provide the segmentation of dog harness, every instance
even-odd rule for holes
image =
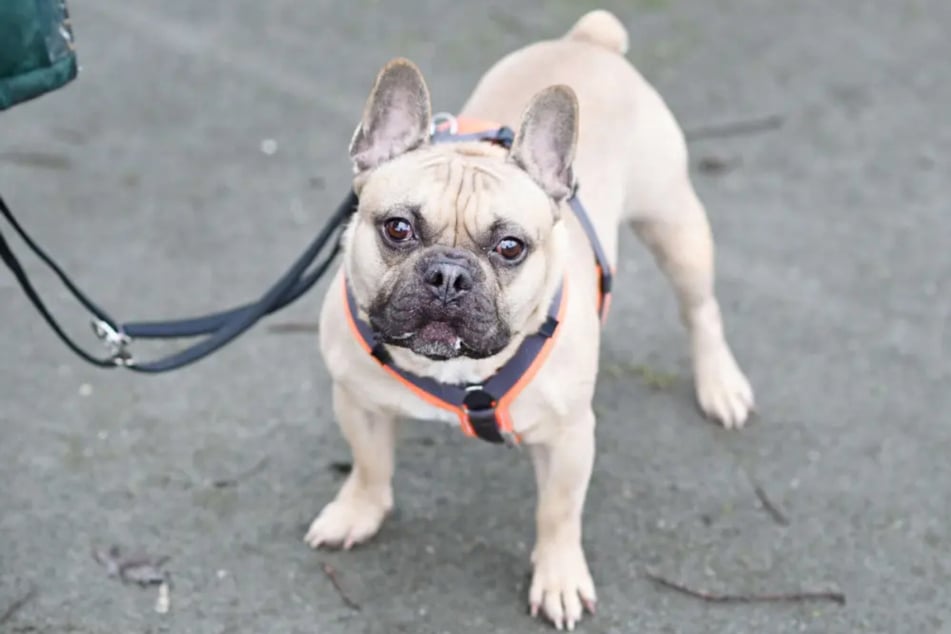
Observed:
[[[510,413],[511,403],[530,382],[544,363],[554,345],[567,303],[567,281],[562,282],[551,301],[544,324],[534,333],[526,336],[514,355],[491,376],[480,383],[466,385],[442,383],[431,378],[418,376],[398,367],[370,325],[359,317],[357,302],[345,278],[342,285],[347,321],[361,347],[378,361],[384,370],[429,404],[457,415],[463,432],[469,437],[477,437],[492,443],[518,444],[520,439],[515,432]],[[448,114],[436,114],[430,132],[433,143],[448,142],[483,141],[509,148],[514,140],[514,132],[509,128],[478,119],[458,118]],[[578,198],[577,185],[567,201],[587,236],[594,253],[596,270],[599,280],[599,296],[597,309],[603,323],[609,310],[613,270],[586,211]]]

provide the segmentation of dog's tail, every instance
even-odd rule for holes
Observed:
[[[617,17],[609,11],[600,9],[588,12],[579,19],[564,37],[568,39],[583,41],[598,45],[623,55],[628,51],[628,34],[626,29]]]

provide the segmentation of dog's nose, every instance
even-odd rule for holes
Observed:
[[[441,259],[430,264],[426,269],[423,275],[423,279],[436,298],[440,299],[445,304],[452,303],[467,293],[473,287],[473,277],[465,265],[451,260]]]

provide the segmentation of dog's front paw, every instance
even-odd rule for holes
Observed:
[[[349,491],[345,488],[334,501],[326,505],[311,524],[304,540],[313,548],[324,546],[341,546],[348,551],[353,545],[366,541],[377,533],[387,512],[392,508],[392,494],[388,491],[374,494],[363,490]]]
[[[581,619],[584,607],[594,614],[596,599],[594,585],[580,543],[553,542],[547,543],[538,543],[532,556],[534,570],[529,596],[531,615],[536,617],[540,609],[554,624],[557,629],[573,630],[576,623]]]
[[[702,410],[706,415],[721,422],[725,428],[740,428],[745,424],[754,406],[753,392],[750,383],[738,365],[728,346],[724,343],[712,349],[698,351],[695,355],[695,375],[697,399]]]

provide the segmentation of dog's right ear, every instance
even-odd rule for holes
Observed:
[[[354,133],[350,146],[350,156],[357,174],[376,167],[382,163],[428,142],[431,113],[430,95],[421,72],[417,66],[407,59],[398,58],[389,62],[379,73],[365,107],[361,121]]]

